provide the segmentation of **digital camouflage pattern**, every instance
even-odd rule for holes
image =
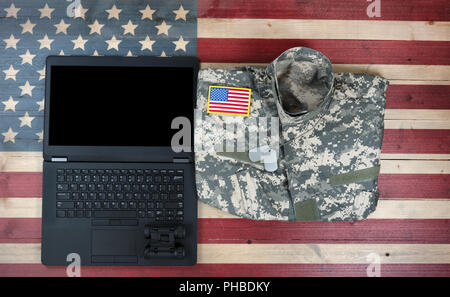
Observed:
[[[197,113],[195,123],[195,144],[201,143],[208,149],[200,150],[196,149],[195,156],[197,192],[200,200],[214,207],[244,218],[263,220],[316,220],[331,221],[364,219],[375,210],[379,195],[377,184],[383,129],[385,94],[388,83],[386,79],[373,75],[344,73],[334,74],[330,60],[321,53],[310,48],[298,47],[285,51],[267,67],[242,67],[229,70],[217,69],[206,69],[199,72],[197,96]],[[245,160],[245,154],[252,145],[243,152],[234,154],[228,152],[233,146],[226,147],[226,139],[231,140],[244,132],[247,138],[249,132],[257,129],[251,123],[260,117],[280,117],[280,130],[278,168],[275,172],[265,172],[262,165]],[[210,85],[252,88],[252,94],[250,114],[248,118],[206,113],[208,89]],[[235,124],[236,134],[228,132],[221,133],[219,127]]]

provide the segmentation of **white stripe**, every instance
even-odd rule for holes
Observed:
[[[269,19],[265,18],[261,19],[227,18],[197,18],[197,38],[239,38],[244,39],[248,38],[275,39],[347,39],[370,40],[421,40],[450,41],[450,22],[405,21],[351,20],[301,19]]]
[[[389,80],[389,81],[396,80],[396,84],[399,84],[399,80],[407,81],[417,80],[417,84],[422,84],[425,80],[432,81],[426,84],[448,84],[450,75],[450,65],[405,65],[383,64],[333,64],[333,71],[336,73],[343,72],[362,73],[379,75]],[[218,69],[229,69],[234,67],[247,66],[261,66],[266,67],[267,63],[204,63],[200,63],[201,69],[209,68]]]
[[[246,102],[248,103],[248,98],[246,99],[234,98],[230,98],[227,100],[231,101],[235,101]]]
[[[249,91],[232,90],[231,90],[229,90],[229,95],[230,93],[235,94],[239,94],[248,95],[249,93]]]
[[[375,244],[371,243],[359,244],[295,244],[215,244],[209,243],[207,244],[198,244],[198,263],[206,264],[211,263],[240,263],[247,264],[256,263],[291,264],[295,263],[302,264],[363,264],[368,265],[367,256],[373,253],[380,255],[380,264],[429,264],[433,263],[440,264],[450,264],[450,244]],[[41,264],[41,243],[1,243],[0,248],[0,264],[36,263]]]
[[[414,198],[405,198],[403,199],[393,198],[387,199],[379,199],[376,210],[369,215],[368,219],[450,219],[450,199],[446,199],[428,198],[424,199]],[[198,217],[201,218],[239,218],[238,217],[217,209],[202,202],[198,202]],[[28,199],[26,198],[16,198],[19,199]],[[4,213],[8,213],[6,209]]]
[[[386,109],[385,114],[385,119],[388,120],[434,120],[432,121],[439,120],[443,120],[450,121],[450,109]]]
[[[244,95],[234,94],[230,94],[227,96],[231,97],[246,98],[248,98],[248,95]]]

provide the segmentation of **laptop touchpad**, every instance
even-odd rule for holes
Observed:
[[[93,229],[92,232],[92,248],[91,255],[107,255],[111,256],[120,255],[136,255],[136,230],[97,230]]]

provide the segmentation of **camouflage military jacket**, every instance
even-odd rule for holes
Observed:
[[[196,144],[195,159],[198,198],[205,203],[234,215],[250,219],[303,221],[308,220],[334,221],[364,219],[375,210],[379,195],[377,185],[384,123],[385,91],[389,82],[385,79],[375,75],[343,73],[334,74],[331,63],[322,53],[308,48],[299,47],[287,50],[265,68],[259,67],[242,67],[229,70],[217,69],[206,69],[199,72],[197,95],[197,113],[195,119],[195,143],[205,145],[210,149],[198,149]],[[279,118],[279,133],[277,170],[270,172],[266,171],[261,163],[249,161],[246,155],[253,147],[248,147],[244,153],[221,152],[211,148],[225,146],[224,142],[236,135],[251,133],[250,119]],[[252,89],[250,111],[246,122],[243,117],[207,113],[208,90],[211,85],[247,88]],[[216,128],[236,124],[235,133],[219,133]]]

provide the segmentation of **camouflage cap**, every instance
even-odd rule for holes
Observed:
[[[317,108],[324,100],[326,95],[330,93],[333,83],[333,70],[330,60],[323,54],[313,49],[302,47],[297,47],[286,50],[267,67],[267,71],[274,78],[274,87],[278,102],[281,106],[279,113],[284,115],[297,116],[305,114]]]

